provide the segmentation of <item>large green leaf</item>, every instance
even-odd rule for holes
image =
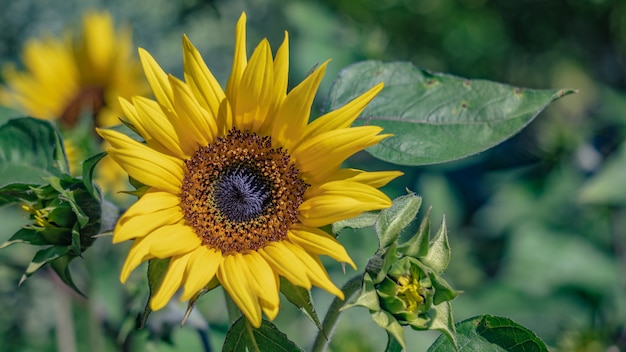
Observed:
[[[505,352],[547,352],[548,350],[546,346],[541,339],[528,329],[507,318],[497,317],[489,315],[484,315],[471,318],[456,324],[456,335],[459,348],[455,349],[450,339],[443,335],[438,338],[428,350],[428,352],[449,352],[492,351],[496,352],[500,351]]]
[[[56,131],[49,122],[31,118],[15,118],[0,127],[0,188],[14,183],[29,184],[39,184],[48,183],[42,178],[60,174],[56,161],[58,136]]]
[[[282,352],[300,352],[303,350],[294,343],[288,339],[286,335],[276,328],[276,326],[265,320],[262,321],[262,325],[257,329],[253,328],[247,321],[245,317],[241,317],[232,324],[226,336],[222,351],[240,351],[261,352],[269,351]]]
[[[575,91],[569,90],[536,90],[521,88],[483,80],[470,80],[450,75],[430,72],[406,62],[385,63],[374,61],[366,61],[349,66],[341,72],[332,87],[329,96],[328,110],[336,110],[379,82],[384,82],[385,88],[368,106],[353,125],[376,125],[384,128],[384,132],[395,134],[377,145],[367,149],[372,155],[383,160],[399,164],[412,165],[434,164],[455,160],[481,152],[511,137],[529,123],[551,102]]]

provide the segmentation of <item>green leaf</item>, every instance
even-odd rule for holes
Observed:
[[[29,277],[46,264],[51,262],[58,258],[65,255],[70,249],[66,246],[54,246],[38,251],[35,255],[25,271],[18,284],[18,286],[20,285]]]
[[[320,331],[322,330],[322,326],[320,322],[312,302],[312,298],[309,290],[301,287],[296,286],[292,284],[287,280],[280,276],[280,291],[291,303],[295,305],[309,317]]]
[[[385,82],[385,88],[368,106],[353,125],[375,125],[383,127],[385,132],[395,135],[366,150],[376,157],[389,162],[407,165],[419,165],[440,163],[455,160],[472,155],[492,147],[513,136],[534,119],[549,103],[574,92],[573,90],[531,90],[483,80],[470,80],[445,74],[429,72],[406,62],[385,63],[374,61],[366,61],[349,66],[341,72],[331,88],[327,111],[334,110],[344,105],[379,82]]]
[[[366,212],[354,218],[338,221],[332,224],[332,233],[336,235],[344,229],[346,228],[357,229],[373,226],[375,222],[379,215],[378,213],[370,212]]]
[[[149,297],[138,325],[139,328],[143,328],[152,310],[150,307],[150,302],[152,295],[156,293],[161,284],[163,278],[166,273],[169,266],[170,258],[163,259],[159,259],[155,258],[148,261],[148,267],[147,274],[149,286]]]
[[[57,145],[57,132],[49,122],[31,118],[18,118],[10,120],[0,127],[0,187],[4,188],[8,185],[16,183],[38,185],[46,183],[43,178],[61,174],[55,161]]]
[[[452,314],[452,310],[450,302],[444,302],[435,306],[434,307],[436,312],[434,320],[429,328],[432,329],[441,331],[443,334],[452,345],[455,351],[458,350],[459,343],[458,345],[454,322]]]
[[[471,318],[456,324],[456,334],[458,342],[458,352],[482,351],[535,352],[547,352],[548,350],[546,346],[541,339],[528,329],[507,318],[497,317],[489,315],[484,315]],[[431,346],[427,352],[440,352],[457,351],[450,340],[442,335]]]
[[[444,216],[440,227],[432,242],[430,243],[427,255],[420,260],[427,265],[438,274],[443,273],[447,267],[451,256],[451,251],[448,240],[447,233],[447,229]]]
[[[424,217],[416,234],[407,241],[399,246],[397,250],[402,253],[404,254],[402,255],[416,258],[425,256],[428,252],[428,248],[430,236],[430,214],[432,209],[432,205],[427,211]]]
[[[396,241],[400,233],[415,217],[421,205],[422,199],[413,193],[394,199],[392,206],[381,211],[378,219],[375,224],[376,231],[379,238],[379,242],[380,249],[386,248]]]
[[[34,245],[46,245],[50,243],[37,231],[32,229],[23,228],[18,231],[8,240],[0,245],[0,250],[14,244],[23,243]]]
[[[83,182],[88,192],[94,197],[99,197],[95,192],[94,184],[93,179],[95,167],[99,161],[107,155],[107,152],[102,152],[91,157],[87,159],[83,162],[83,168],[82,172]]]
[[[232,324],[226,336],[222,351],[240,351],[261,352],[269,351],[284,352],[299,352],[303,350],[288,339],[286,335],[276,328],[276,326],[263,319],[261,326],[257,329],[253,328],[248,322],[245,317],[241,317]]]
[[[611,156],[603,165],[601,169],[591,178],[585,183],[580,191],[578,199],[581,203],[596,204],[619,205],[626,205],[626,187],[623,187],[624,181],[624,175],[626,175],[626,143],[616,154]]]

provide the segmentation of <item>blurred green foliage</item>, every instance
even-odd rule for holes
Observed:
[[[281,0],[223,1],[72,0],[53,4],[43,0],[0,1],[0,62],[18,62],[21,44],[29,37],[61,33],[67,24],[78,23],[82,11],[93,8],[109,9],[118,23],[128,23],[133,27],[135,44],[149,50],[167,71],[182,77],[180,42],[183,33],[188,33],[221,83],[228,77],[234,40],[234,23],[242,10],[248,13],[248,43],[252,46],[265,35],[276,49],[286,28],[290,34],[292,83],[300,81],[316,63],[333,58],[317,100],[320,111],[333,78],[344,66],[362,59],[407,60],[428,69],[467,77],[493,80],[531,88],[576,88],[580,93],[553,104],[520,135],[491,150],[459,162],[416,168],[401,167],[406,175],[384,188],[391,198],[405,193],[405,186],[422,195],[425,205],[433,204],[432,220],[436,222],[446,213],[452,256],[446,279],[465,292],[452,303],[457,322],[478,314],[502,315],[529,327],[556,351],[606,351],[611,345],[626,350],[626,214],[623,195],[626,175],[616,170],[611,177],[599,177],[612,158],[622,171],[626,162],[618,156],[626,134],[625,56],[626,52],[626,3],[618,0],[491,0],[360,0],[291,1]],[[119,270],[128,247],[98,240],[86,258],[87,270],[75,275],[80,287],[88,287],[88,301],[70,295],[79,350],[107,351],[128,350],[200,350],[210,325],[210,345],[219,350],[228,326],[222,297],[214,292],[198,302],[196,318],[170,336],[172,346],[152,340],[163,336],[161,327],[176,325],[185,310],[183,305],[154,315],[148,329],[133,331],[134,321],[146,298],[144,278],[137,274],[126,287],[118,283]],[[49,300],[64,290],[52,281],[34,276],[18,290],[16,284],[33,252],[0,251],[0,312],[0,345],[13,351],[55,351],[60,317]],[[354,309],[344,313],[331,347],[337,351],[382,351],[386,337],[368,318],[368,312]],[[275,324],[294,341],[307,349],[313,339],[315,326],[297,310],[285,302]],[[361,269],[378,245],[372,231],[346,231],[339,236]],[[1,242],[26,220],[14,209],[2,208]],[[406,335],[410,350],[425,350],[437,335],[413,332]],[[398,169],[362,153],[350,160],[351,165],[372,169]],[[331,303],[329,295],[312,292],[320,314]],[[337,265],[328,269],[338,285],[349,279]],[[404,234],[413,235],[417,223]]]

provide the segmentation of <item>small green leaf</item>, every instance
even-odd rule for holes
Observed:
[[[341,311],[357,306],[361,306],[366,308],[372,311],[377,311],[381,309],[379,299],[371,277],[368,273],[365,273],[363,279],[361,289],[354,298],[353,298],[347,303],[341,307],[340,311]]]
[[[148,268],[147,273],[149,288],[149,296],[145,308],[138,325],[139,328],[143,328],[152,310],[150,307],[150,302],[152,295],[156,293],[161,284],[163,278],[166,273],[169,266],[170,258],[163,259],[159,259],[155,258],[148,261]]]
[[[420,208],[422,199],[413,193],[394,199],[392,206],[386,209],[382,210],[375,224],[376,231],[379,238],[379,248],[382,249],[386,248],[396,241],[400,233],[415,217]]]
[[[303,312],[308,316],[320,331],[322,330],[322,326],[320,322],[312,302],[312,298],[309,290],[301,287],[296,286],[292,284],[287,280],[280,276],[280,291],[291,303],[295,305]]]
[[[332,224],[332,233],[336,235],[344,229],[347,228],[358,229],[373,226],[375,222],[379,215],[378,213],[370,212],[365,212],[358,216],[353,218],[339,221]]]
[[[24,243],[34,245],[46,245],[50,243],[37,231],[32,229],[27,228],[23,228],[18,231],[8,240],[0,245],[0,250],[14,244],[20,243]]]
[[[261,326],[257,329],[253,328],[248,322],[245,317],[241,317],[232,324],[227,334],[224,342],[222,351],[226,352],[235,351],[266,352],[264,351],[289,352],[299,352],[303,350],[293,342],[288,339],[286,335],[276,328],[276,326],[263,319]]]
[[[51,262],[60,257],[66,254],[69,250],[69,248],[65,246],[54,246],[38,251],[33,258],[31,262],[28,266],[18,284],[18,286],[20,285],[29,277],[46,264]]]
[[[425,257],[421,258],[422,262],[426,264],[438,274],[442,274],[447,267],[451,256],[451,250],[448,242],[447,231],[445,220],[445,215],[440,227],[432,242],[430,243],[428,252]]]
[[[452,300],[458,296],[459,292],[451,287],[448,282],[435,273],[431,272],[430,271],[429,275],[432,285],[435,290],[435,294],[433,298],[433,304],[438,305],[443,302]]]
[[[97,197],[94,186],[93,179],[95,168],[98,162],[108,154],[106,152],[102,152],[91,157],[87,159],[83,162],[83,171],[82,169],[83,182],[87,190],[93,197]]]
[[[445,74],[428,72],[407,62],[384,63],[375,61],[366,61],[352,65],[341,71],[330,90],[327,111],[336,110],[379,82],[385,82],[385,88],[368,106],[353,125],[376,125],[384,128],[385,132],[395,135],[366,150],[384,161],[407,165],[420,165],[446,162],[469,156],[490,148],[511,137],[533,120],[548,104],[575,91],[571,90],[536,90],[520,88],[483,80],[470,80]]]
[[[383,310],[379,310],[381,311],[372,312],[371,316],[373,321],[378,325],[387,331],[389,338],[393,337],[402,347],[402,349],[406,349],[406,344],[404,336],[404,328],[400,324],[389,312]]]
[[[424,217],[416,234],[407,241],[398,247],[398,251],[402,253],[404,256],[408,256],[416,258],[425,256],[428,252],[428,248],[430,237],[430,214],[432,209],[432,205],[428,210]]]
[[[46,183],[43,178],[61,174],[55,161],[57,142],[57,132],[49,122],[31,118],[19,118],[10,120],[0,127],[0,188],[14,183],[38,185]]]
[[[548,350],[546,346],[543,342],[535,333],[507,318],[497,317],[489,315],[484,315],[471,318],[463,321],[456,324],[456,333],[459,349],[455,349],[453,344],[447,336],[441,336],[429,347],[428,352],[448,352],[452,351],[467,352],[475,351],[514,352],[547,352]]]

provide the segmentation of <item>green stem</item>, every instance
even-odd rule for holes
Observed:
[[[361,288],[362,282],[363,274],[358,274],[347,281],[342,288],[346,300],[342,300],[336,297],[331,304],[325,316],[322,326],[322,330],[319,331],[314,342],[312,350],[314,352],[323,352],[327,350],[331,335],[333,334],[338,320],[341,313],[340,309],[345,303],[348,300]]]
[[[74,319],[73,319],[71,299],[69,293],[64,284],[54,272],[50,269],[48,273],[54,287],[54,296],[55,300],[54,304],[55,316],[55,332],[58,351],[75,352],[77,351],[75,336]]]
[[[227,311],[229,319],[229,324],[232,325],[242,314],[239,308],[226,291],[225,288],[223,291],[224,293],[226,304]]]

